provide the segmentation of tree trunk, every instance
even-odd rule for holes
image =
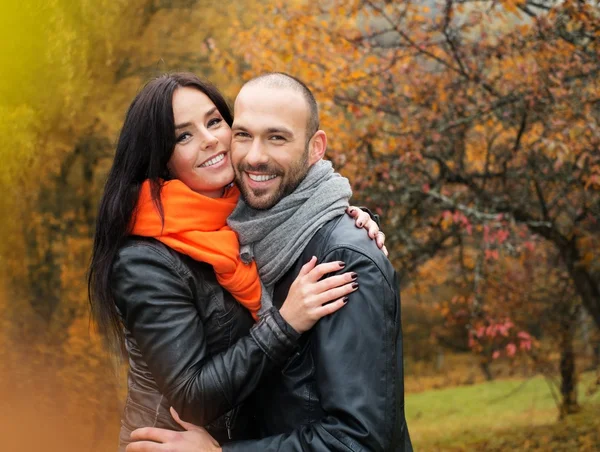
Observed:
[[[587,311],[593,319],[599,330],[600,328],[600,289],[598,281],[584,269],[578,268],[576,263],[572,269],[569,265],[569,271],[573,279],[576,288]]]
[[[600,328],[600,275],[595,275],[591,273],[581,265],[579,253],[576,239],[571,239],[566,246],[560,246],[560,244],[555,242],[561,251],[561,254],[583,304],[589,314],[593,319],[599,330]]]
[[[574,284],[576,290],[581,299],[583,306],[594,321],[600,331],[600,275],[592,270],[584,268],[581,264],[581,259],[578,247],[578,237],[573,237],[568,239],[560,234],[557,230],[549,228],[530,227],[531,231],[539,234],[553,243],[557,247],[566,266],[568,272]]]
[[[485,376],[487,381],[493,381],[494,379],[490,366],[490,360],[487,358],[483,358],[482,360],[481,358],[479,365],[481,370]]]
[[[561,385],[561,398],[560,417],[562,418],[568,415],[579,411],[580,408],[577,401],[577,381],[575,355],[573,344],[575,329],[575,325],[574,318],[577,316],[565,313],[561,322],[561,336],[560,340],[561,354],[560,363]]]

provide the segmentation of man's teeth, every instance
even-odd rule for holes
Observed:
[[[219,154],[219,155],[209,160],[201,165],[200,164],[201,169],[202,167],[206,167],[214,165],[220,162],[225,158],[225,154]]]
[[[248,177],[252,180],[254,181],[261,182],[267,181],[275,178],[276,177],[278,176],[274,175],[261,175],[249,174],[248,172]]]

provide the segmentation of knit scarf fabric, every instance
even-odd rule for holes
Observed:
[[[239,190],[235,187],[227,188],[222,198],[210,198],[197,193],[178,180],[166,181],[161,190],[161,198],[164,214],[164,227],[151,196],[150,182],[146,180],[141,187],[132,234],[147,237],[153,237],[174,250],[187,255],[198,261],[210,264],[214,269],[219,284],[235,297],[238,301],[250,311],[255,319],[261,306],[261,287],[255,262],[244,263],[240,258],[239,243],[236,234],[226,223],[228,217],[234,209],[239,197]]]
[[[228,224],[238,235],[240,246],[240,254],[243,261],[248,263],[254,260],[258,266],[260,278],[264,286],[262,293],[262,309],[268,309],[272,304],[272,296],[274,285],[293,265],[308,243],[321,227],[330,220],[343,214],[348,206],[352,191],[348,180],[333,171],[332,164],[328,161],[320,160],[312,166],[304,179],[294,191],[282,199],[274,206],[267,210],[257,210],[252,208],[241,198],[232,214],[228,217]]]

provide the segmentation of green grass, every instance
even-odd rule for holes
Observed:
[[[490,444],[502,444],[502,438],[509,437],[527,442],[532,431],[547,437],[547,430],[556,431],[558,411],[546,380],[542,376],[525,380],[502,380],[466,386],[429,391],[406,395],[406,412],[409,429],[416,451],[451,450],[514,450],[514,444],[497,449]],[[593,378],[593,374],[583,374],[579,387],[579,401],[586,413],[572,419],[597,425],[596,430],[600,431],[600,391],[591,396],[585,396],[585,390]],[[587,415],[591,409],[597,416]],[[545,450],[563,450],[550,447]]]

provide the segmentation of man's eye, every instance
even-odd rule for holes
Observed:
[[[233,135],[237,138],[245,138],[249,137],[249,134],[245,132],[237,132]]]
[[[177,143],[179,143],[188,139],[192,135],[188,132],[185,132],[181,134],[176,138]]]
[[[210,120],[209,121],[207,125],[209,127],[211,127],[218,124],[222,122],[222,118],[214,118]]]
[[[282,136],[278,135],[274,135],[270,137],[271,140],[282,141],[286,139]]]

